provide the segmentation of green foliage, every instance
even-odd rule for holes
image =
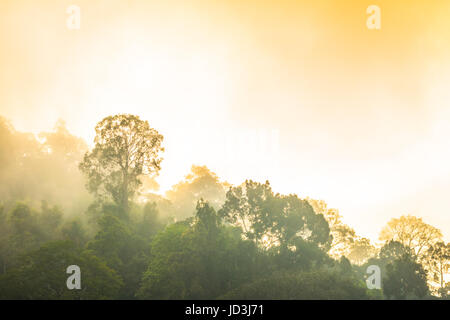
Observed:
[[[386,276],[383,281],[383,291],[387,298],[402,299],[414,299],[423,298],[428,295],[429,291],[427,284],[426,272],[422,269],[424,268],[410,255],[406,254],[386,266]]]
[[[430,282],[435,285],[431,290],[436,294],[445,299],[450,293],[449,286],[450,286],[450,282],[446,282],[445,275],[448,271],[450,264],[450,243],[438,242],[427,249],[421,260],[427,273],[429,281]]]
[[[123,261],[127,258],[126,243],[130,240],[131,236],[130,232],[126,225],[116,217],[106,213],[99,221],[99,231],[91,242],[88,243],[87,248],[92,251],[97,255],[101,257],[107,262],[109,266],[117,270],[121,268]]]
[[[159,211],[156,203],[152,202],[153,203],[146,203],[142,210],[142,214],[137,218],[136,225],[136,233],[140,236],[149,241],[159,230],[163,228],[165,222],[160,219]]]
[[[314,243],[298,238],[290,242],[292,243],[290,247],[274,247],[269,250],[268,253],[274,266],[272,266],[273,271],[280,270],[306,270],[317,269],[333,265],[333,260],[325,252]]]
[[[323,271],[312,272],[293,274],[292,273],[277,275],[267,278],[258,280],[252,283],[246,284],[220,297],[221,299],[234,300],[250,300],[254,299],[269,300],[301,300],[318,299],[322,300],[329,299],[369,299],[365,285],[361,282],[340,274]]]
[[[441,241],[442,237],[442,234],[440,230],[422,221],[423,219],[412,216],[402,216],[397,219],[395,218],[390,220],[380,233],[380,240],[388,241],[392,240],[397,241],[410,248],[413,250],[415,255],[419,257],[426,249],[437,242]]]
[[[50,242],[37,250],[21,256],[19,265],[15,268],[0,276],[0,298],[17,299],[110,299],[116,298],[119,290],[122,285],[122,281],[115,271],[106,266],[105,262],[101,260],[88,251],[79,251],[74,244],[68,241]],[[70,265],[78,265],[82,271],[82,278],[83,290],[69,290],[66,285],[67,274],[65,269]]]
[[[320,246],[327,247],[331,240],[329,226],[322,214],[316,214],[310,204],[305,200],[301,200],[295,195],[291,195],[285,196],[273,193],[268,181],[264,184],[259,183],[247,180],[243,185],[231,188],[227,193],[225,202],[223,206],[219,211],[219,215],[229,223],[242,227],[245,235],[248,239],[252,240],[259,246],[269,248],[275,246],[289,247],[298,239],[302,239],[316,244]]]
[[[104,211],[102,215],[98,220],[98,226],[97,233],[93,239],[87,244],[87,248],[91,250],[97,256],[101,258],[106,262],[108,266],[117,271],[124,280],[124,286],[120,292],[119,298],[124,299],[131,299],[135,298],[135,294],[140,285],[141,277],[147,267],[149,262],[150,242],[154,234],[162,228],[163,224],[158,221],[158,213],[153,205],[146,205],[137,216],[133,216],[134,219],[128,219],[124,217],[122,208],[112,205],[103,205]]]
[[[310,203],[316,213],[324,216],[329,226],[332,239],[328,253],[332,258],[339,259],[343,256],[347,257],[352,263],[359,265],[363,264],[376,253],[376,248],[371,244],[369,239],[357,235],[354,229],[343,223],[342,218],[337,209],[328,208],[324,200],[316,200],[309,198],[305,199]]]
[[[234,228],[221,226],[214,209],[206,203],[200,201],[197,206],[197,214],[192,224],[185,222],[172,224],[156,236],[152,243],[150,264],[144,275],[142,285],[137,296],[142,299],[211,299],[218,296],[222,293],[256,274],[255,265],[257,250],[251,242],[241,240],[241,232],[236,232]]]
[[[81,248],[85,245],[87,241],[87,237],[85,229],[84,229],[81,221],[77,220],[73,220],[73,221],[68,222],[63,226],[62,230],[62,234],[63,238],[67,240],[71,240],[77,247]]]
[[[161,160],[159,153],[164,150],[161,146],[163,138],[156,130],[150,127],[148,121],[143,121],[137,116],[125,114],[106,117],[96,125],[95,147],[91,152],[86,153],[79,167],[88,179],[87,187],[90,192],[101,198],[111,199],[126,212],[128,212],[128,203],[142,183],[141,177],[159,172]]]
[[[382,247],[379,253],[379,258],[381,261],[383,265],[385,265],[406,255],[410,255],[410,256],[414,255],[413,251],[408,247],[399,242],[395,241],[389,241]]]
[[[0,118],[0,267],[0,299],[298,299],[407,299],[430,298],[430,292],[444,299],[448,298],[449,285],[444,276],[449,264],[448,244],[440,242],[441,232],[417,218],[408,216],[392,220],[382,232],[382,238],[387,240],[379,250],[343,222],[337,209],[328,209],[325,202],[274,193],[268,181],[264,184],[248,180],[238,187],[222,182],[208,167],[193,166],[189,175],[163,196],[147,193],[135,198],[143,185],[150,189],[157,185],[153,178],[160,169],[163,137],[146,122],[133,115],[116,115],[104,119],[96,126],[95,148],[85,154],[87,148],[82,140],[71,135],[61,120],[54,131],[40,134],[41,142],[32,135],[16,132],[8,122]],[[367,266],[380,265],[382,276],[382,290],[368,290],[365,283]],[[77,265],[81,267],[82,290],[69,290],[66,286],[68,265]],[[82,177],[76,168],[84,153],[84,158],[79,167],[88,179],[87,187],[97,198],[88,206],[88,201],[78,189]],[[53,171],[48,177],[40,173]],[[74,188],[63,189],[73,182]]]

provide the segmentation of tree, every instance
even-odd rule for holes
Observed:
[[[84,246],[87,240],[87,237],[85,229],[84,229],[81,221],[77,220],[72,220],[64,225],[62,228],[62,235],[64,239],[72,241],[78,248],[80,248]]]
[[[394,261],[399,259],[405,255],[413,256],[414,252],[410,247],[406,246],[400,242],[392,240],[388,242],[384,244],[384,245],[380,250],[378,254],[379,259],[383,262],[383,265],[386,265]]]
[[[176,223],[169,226],[155,237],[151,245],[151,258],[147,269],[143,276],[142,285],[137,294],[140,299],[184,299],[188,293],[185,287],[188,286],[189,272],[186,268],[185,260],[192,256],[189,254],[188,245],[185,239],[185,234],[189,229],[188,225],[184,223]]]
[[[408,247],[397,241],[389,241],[383,245],[375,255],[368,259],[368,261],[359,269],[365,276],[367,267],[371,265],[378,265],[381,269],[382,276],[385,277],[386,273],[386,268],[388,264],[390,264],[406,255],[414,257],[414,252]]]
[[[115,271],[106,266],[105,262],[92,254],[92,252],[78,250],[73,243],[69,241],[48,242],[37,250],[34,250],[21,256],[19,264],[0,277],[0,299],[29,299],[33,300],[40,299],[115,299],[119,290],[122,285],[122,281]],[[69,275],[66,272],[67,267],[71,265],[76,265],[80,267],[82,273],[81,284],[81,290],[69,290],[66,285],[66,281]]]
[[[88,243],[87,248],[95,253],[95,255],[100,257],[105,260],[109,267],[119,271],[129,256],[130,252],[127,252],[126,244],[129,242],[132,236],[130,231],[126,224],[115,216],[107,213],[101,217],[98,222],[99,226],[99,230],[92,241]]]
[[[108,206],[104,208],[104,213],[98,220],[98,231],[94,238],[87,244],[87,248],[93,252],[97,256],[105,261],[107,265],[118,273],[124,281],[124,285],[121,289],[119,295],[119,299],[132,299],[138,288],[142,273],[144,272],[148,264],[148,255],[150,251],[150,241],[137,232],[137,226],[133,224],[133,221],[121,219],[115,213],[114,206]]]
[[[223,206],[219,211],[219,215],[229,223],[233,224],[242,228],[245,236],[251,240],[258,244],[266,232],[269,222],[264,215],[267,214],[267,211],[263,212],[263,205],[266,200],[273,195],[270,185],[268,181],[264,184],[257,183],[247,179],[241,186],[230,188],[226,195],[226,200]]]
[[[423,251],[442,239],[442,234],[440,230],[430,225],[423,222],[421,218],[407,215],[409,216],[402,216],[397,219],[395,218],[389,221],[387,225],[381,231],[379,239],[383,241],[387,241],[392,240],[397,241],[413,249],[416,256],[420,256]]]
[[[7,219],[3,204],[0,204],[0,274],[6,272],[7,263],[9,250],[8,245],[8,239],[10,236],[10,231],[7,227]]]
[[[170,225],[153,239],[151,246],[151,256],[149,265],[142,279],[142,285],[138,293],[139,299],[213,299],[260,274],[257,269],[261,264],[257,263],[256,248],[251,241],[241,239],[241,234],[237,228],[222,225],[214,209],[204,201],[199,201],[195,217]]]
[[[424,265],[428,273],[430,283],[437,284],[436,292],[442,297],[446,297],[448,294],[447,284],[445,280],[446,269],[450,263],[450,243],[439,242],[431,246],[430,246],[424,256]]]
[[[226,190],[230,187],[228,183],[219,181],[217,175],[205,166],[199,166],[193,165],[191,168],[191,172],[186,176],[184,180],[173,186],[172,189],[166,192],[166,196],[174,205],[178,218],[184,218],[194,215],[196,206],[198,200],[203,199],[209,203],[217,211],[223,204],[225,200]]]
[[[354,241],[351,243],[350,250],[348,254],[348,259],[353,263],[359,265],[363,264],[371,257],[376,253],[376,249],[371,243],[369,239],[361,237],[356,237]]]
[[[91,199],[84,186],[83,176],[78,169],[78,164],[88,147],[83,140],[70,134],[63,121],[59,121],[51,132],[39,133],[39,141],[34,134],[17,132],[10,124],[0,117],[0,182],[0,197],[5,203],[6,207],[9,211],[11,204],[17,201],[27,201],[34,206],[46,199],[50,204],[64,207],[66,213],[73,214],[84,210]]]
[[[332,240],[328,254],[335,259],[339,259],[343,256],[347,257],[353,264],[361,265],[365,263],[369,258],[375,254],[376,250],[369,240],[356,234],[355,230],[347,225],[342,221],[342,217],[337,209],[329,208],[324,200],[318,200],[307,198],[307,200],[311,205],[316,213],[324,216],[329,225],[332,238]]]
[[[427,278],[426,273],[421,264],[416,261],[412,255],[405,254],[386,266],[386,276],[383,280],[383,291],[387,298],[402,299],[411,299],[424,298],[429,292],[427,284]]]
[[[380,267],[383,281],[382,286],[383,292],[388,299],[414,299],[423,298],[428,295],[427,277],[426,272],[415,254],[414,250],[400,242],[391,240],[384,245],[379,251],[377,256],[370,259],[361,269],[364,274],[367,267],[371,265],[376,265]]]
[[[140,177],[158,173],[162,159],[158,156],[163,149],[161,145],[163,138],[156,130],[150,127],[148,121],[143,121],[137,116],[125,114],[120,114],[105,118],[97,124],[96,129],[95,146],[93,150],[85,155],[79,166],[81,170],[88,178],[87,189],[100,198],[109,197],[127,213],[129,208],[128,202],[142,183]]]
[[[265,215],[270,222],[269,226],[269,234],[273,236],[279,244],[281,250],[288,249],[298,251],[298,244],[302,245],[304,241],[312,244],[319,248],[325,249],[325,253],[328,250],[331,240],[329,225],[322,214],[316,214],[308,202],[299,198],[295,194],[287,195],[283,195],[277,194],[273,197],[269,197],[264,207]]]
[[[295,195],[282,195],[273,193],[268,181],[264,184],[259,183],[247,180],[240,186],[231,188],[227,193],[225,202],[223,206],[219,211],[219,215],[229,223],[242,227],[245,236],[255,242],[259,247],[270,248],[274,246],[278,246],[283,249],[290,247],[295,247],[296,239],[302,239],[313,243],[322,247],[327,247],[331,239],[329,227],[322,214],[316,214],[310,204],[305,200],[300,199]]]
[[[9,241],[10,251],[13,256],[17,256],[21,253],[29,250],[36,249],[42,241],[44,237],[37,223],[37,214],[27,205],[23,203],[17,203],[16,205],[9,215],[9,224],[11,228],[11,235]]]
[[[152,203],[156,205],[155,211],[157,209],[160,220],[165,223],[169,223],[177,221],[176,217],[183,216],[180,215],[171,201],[160,195],[154,193],[148,192],[150,193],[143,194],[141,198],[143,203]]]
[[[414,257],[420,265],[420,267],[428,271],[429,284],[432,288],[435,275],[432,270],[436,268],[436,261],[433,260],[432,256],[437,257],[437,251],[433,254],[430,248],[435,248],[435,244],[442,240],[442,234],[440,230],[422,221],[423,219],[408,215],[390,220],[386,226],[381,231],[379,239],[382,240],[399,242],[404,246],[412,250],[410,255]]]
[[[307,198],[307,200],[313,208],[317,214],[322,214],[325,218],[329,225],[330,231],[332,237],[332,241],[330,246],[329,255],[335,259],[339,259],[343,256],[348,257],[351,251],[351,247],[357,236],[354,230],[344,223],[342,221],[342,217],[337,209],[329,208],[328,207],[325,201]]]
[[[38,219],[37,223],[39,227],[45,238],[45,241],[56,240],[56,238],[59,234],[58,229],[62,222],[63,214],[60,208],[56,206],[50,207],[46,201],[41,201],[41,211],[39,215],[38,214]]]
[[[43,148],[46,153],[50,153],[57,156],[64,161],[64,162],[67,167],[69,164],[71,169],[73,164],[77,164],[87,150],[88,148],[84,140],[78,137],[71,135],[66,126],[66,122],[60,118],[55,125],[53,132],[40,132],[39,137],[44,140],[43,142]]]
[[[146,203],[142,209],[142,213],[136,219],[136,225],[135,232],[140,236],[146,239],[150,240],[159,230],[163,228],[164,222],[160,218],[159,213],[156,202],[149,202],[151,203]]]
[[[197,202],[196,210],[195,223],[195,228],[201,232],[205,232],[207,236],[207,240],[213,238],[218,231],[221,224],[221,220],[214,209],[210,206],[208,202],[201,199]]]

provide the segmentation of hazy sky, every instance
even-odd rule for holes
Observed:
[[[450,233],[450,2],[446,0],[390,0],[336,0],[294,1],[232,0],[176,1],[0,0],[0,114],[8,118],[18,130],[40,132],[53,127],[58,118],[63,118],[72,132],[92,143],[95,124],[105,116],[117,113],[134,113],[145,119],[165,137],[165,158],[158,182],[164,192],[187,174],[192,164],[206,165],[225,180],[237,185],[247,178],[263,181],[269,179],[275,191],[326,200],[329,206],[339,209],[345,220],[361,234],[374,239],[389,219],[404,214],[413,214],[442,229],[448,241]],[[373,3],[381,8],[381,30],[368,30],[366,8]],[[80,30],[69,30],[66,25],[68,5],[79,5],[81,12]]]

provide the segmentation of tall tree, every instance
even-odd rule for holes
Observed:
[[[429,247],[423,258],[423,263],[428,273],[430,283],[436,284],[433,288],[442,297],[446,297],[448,294],[448,287],[447,289],[448,282],[445,281],[445,276],[448,268],[450,264],[450,243],[439,242]]]
[[[415,255],[419,257],[423,251],[442,239],[442,234],[440,230],[422,221],[423,219],[407,215],[409,216],[402,216],[398,218],[391,219],[385,227],[381,231],[379,239],[383,241],[388,241],[392,240],[397,241],[414,250]]]
[[[158,156],[163,149],[161,145],[163,138],[156,130],[150,127],[148,121],[141,120],[138,116],[126,114],[105,117],[96,127],[95,148],[90,152],[85,154],[84,158],[79,167],[88,179],[87,189],[100,198],[109,197],[127,213],[129,205],[129,200],[135,193],[141,184],[141,177],[158,173],[162,159]]]
[[[332,242],[330,246],[329,255],[334,258],[338,259],[345,255],[348,259],[352,250],[352,246],[357,236],[354,230],[342,221],[342,217],[337,209],[332,208],[328,208],[326,202],[322,200],[318,200],[307,198],[307,200],[313,208],[316,213],[324,216],[328,223],[330,228],[330,232],[332,237]]]
[[[236,187],[230,188],[226,195],[226,200],[223,206],[218,213],[227,222],[239,226],[243,229],[244,234],[247,238],[253,240],[257,245],[267,231],[268,225],[270,222],[265,215],[267,212],[262,210],[264,203],[269,197],[273,197],[273,193],[268,180],[264,185],[250,180],[246,180],[242,185]]]
[[[264,184],[258,183],[247,179],[241,186],[231,188],[227,193],[225,203],[219,213],[220,216],[230,223],[234,224],[243,228],[244,234],[247,238],[252,240],[258,245],[267,248],[278,246],[282,249],[291,248],[295,247],[296,240],[301,239],[315,244],[321,247],[328,247],[331,239],[330,232],[328,224],[322,214],[316,214],[310,204],[305,200],[300,199],[295,195],[286,195],[274,194],[268,181]]]

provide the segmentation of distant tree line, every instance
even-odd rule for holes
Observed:
[[[83,140],[71,135],[62,121],[58,122],[54,130],[39,136],[17,132],[4,118],[0,119],[0,299],[448,299],[450,287],[447,277],[450,255],[450,244],[444,242],[440,230],[413,216],[404,216],[390,221],[380,233],[381,247],[374,246],[369,239],[357,235],[355,231],[344,223],[338,211],[327,207],[324,201],[275,193],[268,182],[245,181],[237,187],[222,181],[205,166],[193,166],[190,174],[163,196],[151,192],[157,185],[154,179],[162,165],[163,136],[136,115],[120,114],[108,117],[98,123],[93,148],[89,150]],[[70,265],[78,265],[83,273],[81,290],[68,290],[66,268]],[[382,289],[369,290],[366,285],[367,269],[371,264],[381,267]]]

